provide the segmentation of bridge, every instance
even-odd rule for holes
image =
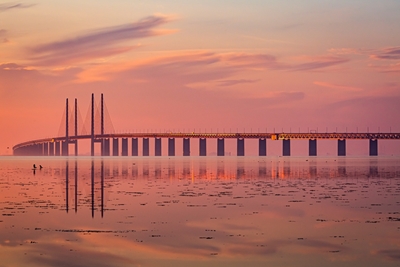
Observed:
[[[199,147],[199,156],[207,156],[207,139],[217,139],[217,156],[225,156],[225,139],[237,139],[237,156],[245,156],[245,139],[258,139],[258,156],[267,156],[267,140],[282,140],[282,156],[291,156],[291,141],[302,139],[309,141],[309,156],[317,156],[317,140],[322,139],[330,139],[337,140],[337,156],[346,156],[346,140],[357,139],[365,139],[369,140],[369,156],[378,156],[378,140],[400,139],[400,133],[318,133],[314,132],[310,133],[199,133],[195,132],[187,133],[176,132],[156,133],[106,133],[105,128],[105,110],[103,94],[101,94],[100,109],[99,115],[96,115],[95,108],[94,94],[92,94],[91,105],[90,134],[78,134],[78,110],[77,99],[75,99],[74,113],[74,117],[69,118],[69,102],[66,98],[65,121],[65,135],[56,137],[33,140],[17,144],[13,148],[13,154],[17,156],[70,156],[69,144],[73,144],[75,149],[73,155],[78,156],[78,140],[90,140],[91,146],[91,155],[95,156],[95,143],[100,143],[101,156],[139,156],[139,144],[138,140],[142,138],[142,156],[150,156],[150,139],[154,139],[154,156],[161,156],[162,148],[162,139],[168,139],[168,156],[176,156],[175,145],[176,139],[182,139],[183,145],[182,156],[191,156],[190,149],[192,139],[197,139]]]

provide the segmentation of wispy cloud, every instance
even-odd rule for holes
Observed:
[[[386,65],[375,65],[371,64],[368,66],[374,69],[379,72],[385,73],[389,73],[400,74],[400,62],[398,63],[397,63]]]
[[[13,63],[6,63],[4,64],[0,64],[0,70],[25,70],[26,68],[24,66]]]
[[[370,49],[366,49],[352,48],[330,48],[332,49],[328,49],[328,52],[335,55],[369,55],[374,50]]]
[[[108,56],[126,52],[138,46],[132,46],[116,47],[119,43],[136,39],[166,34],[172,32],[169,30],[156,30],[155,28],[171,21],[172,17],[162,16],[151,16],[137,22],[103,29],[93,30],[92,32],[72,38],[56,42],[49,43],[37,46],[31,49],[32,59],[36,65],[56,65],[76,62],[80,62],[95,58]]]
[[[362,55],[367,56],[372,59],[383,60],[399,60],[400,58],[400,46],[392,46],[394,47],[379,48],[375,49],[357,48],[333,48],[328,50],[329,53],[337,56],[342,55]]]
[[[325,68],[336,65],[345,63],[350,61],[350,59],[342,57],[332,56],[322,56],[318,57],[307,57],[304,61],[306,62],[302,63],[294,64],[290,66],[287,66],[287,69],[293,71],[307,71]]]
[[[393,47],[379,48],[375,49],[345,48],[329,49],[328,52],[333,55],[337,56],[341,56],[345,55],[354,56],[364,57],[365,65],[370,68],[378,72],[385,73],[392,73],[396,74],[400,73],[400,62],[393,63],[391,62],[400,60],[400,46],[391,46]]]
[[[358,92],[364,90],[361,88],[348,86],[333,84],[325,82],[315,81],[316,82],[312,82],[316,85],[329,88],[343,90],[347,91],[351,91]]]
[[[6,3],[4,4],[0,4],[0,12],[6,11],[14,9],[28,8],[34,6],[33,4],[14,3]]]
[[[374,59],[389,60],[400,60],[400,46],[396,46],[398,47],[390,47],[382,49],[371,55],[369,56]]]
[[[228,79],[230,80],[225,80],[217,81],[218,86],[224,87],[237,85],[239,84],[254,83],[260,80],[243,79]]]
[[[8,31],[4,29],[0,29],[0,43],[5,43],[9,42],[7,38],[6,39],[7,32]]]

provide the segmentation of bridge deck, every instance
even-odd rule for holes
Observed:
[[[116,133],[112,134],[94,135],[95,139],[114,138],[202,138],[218,138],[260,139],[270,139],[274,140],[295,139],[374,139],[372,140],[380,139],[400,139],[400,133],[194,133],[196,132],[188,133],[171,133]],[[65,141],[67,137],[62,137],[48,138],[33,140],[14,145],[13,150],[30,145],[50,142]],[[91,135],[81,135],[77,136],[69,136],[69,141],[87,139],[91,139]]]

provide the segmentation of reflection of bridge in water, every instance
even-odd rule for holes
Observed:
[[[123,188],[130,191],[126,183],[131,184],[134,180],[137,185],[140,180],[148,181],[152,184],[156,181],[168,181],[172,183],[219,183],[223,184],[236,183],[254,183],[255,187],[258,183],[270,183],[283,186],[280,182],[289,183],[290,187],[303,181],[307,181],[319,184],[324,184],[328,182],[337,183],[350,183],[367,182],[375,183],[380,180],[397,178],[400,172],[400,166],[396,165],[395,161],[372,159],[361,164],[355,159],[340,159],[306,161],[296,159],[284,161],[279,160],[269,161],[243,160],[241,158],[221,161],[214,158],[207,160],[200,160],[180,159],[172,160],[148,159],[144,158],[133,165],[130,160],[122,160],[116,161],[99,159],[95,160],[65,160],[65,207],[67,212],[72,209],[78,212],[78,206],[90,207],[92,216],[95,217],[95,212],[99,210],[102,218],[105,212],[112,210],[116,207],[105,208],[107,201],[114,201],[107,191],[116,186],[118,188],[111,191],[119,192]],[[85,196],[78,185],[85,181],[89,182],[83,177],[90,177],[90,191]],[[114,196],[119,199],[118,194]],[[85,168],[90,164],[90,168]]]
[[[217,139],[217,156],[225,156],[225,139],[237,139],[237,156],[245,156],[245,139],[258,139],[258,156],[267,156],[267,140],[282,140],[282,156],[291,156],[291,141],[301,139],[309,141],[309,156],[317,156],[317,140],[329,139],[333,140],[337,140],[337,156],[346,156],[346,140],[369,140],[369,156],[378,156],[378,140],[400,139],[400,133],[318,133],[314,132],[310,133],[198,133],[194,132],[188,133],[175,133],[171,132],[165,133],[107,133],[105,126],[104,104],[103,95],[101,95],[100,114],[96,116],[94,97],[92,93],[91,110],[91,129],[90,134],[78,134],[78,113],[77,100],[75,100],[74,118],[69,118],[69,113],[68,99],[66,100],[65,121],[65,136],[33,140],[18,144],[13,147],[13,155],[19,155],[42,156],[66,156],[70,155],[69,148],[69,144],[73,144],[75,149],[74,155],[78,155],[78,140],[90,140],[91,144],[91,155],[95,156],[95,143],[101,143],[100,154],[104,156],[139,156],[139,139],[142,139],[142,156],[150,156],[150,139],[154,139],[154,156],[161,156],[162,152],[162,145],[161,139],[168,139],[168,156],[176,156],[175,145],[176,139],[182,139],[183,145],[182,156],[191,156],[190,148],[192,139],[198,139],[199,145],[199,156],[207,156],[207,139]]]
[[[70,180],[70,163],[67,159],[65,167],[65,192],[66,210],[68,214],[70,207],[70,198],[69,193],[71,181]],[[92,217],[94,217],[95,207],[95,165],[94,161],[91,161],[91,171],[90,180],[91,178],[90,186],[91,190],[90,192]],[[74,191],[74,208],[75,212],[78,212],[78,204],[79,200],[78,187],[78,162],[76,159],[74,162],[74,179],[73,183]],[[104,211],[104,164],[101,160],[100,175],[100,205],[101,217],[103,217]]]

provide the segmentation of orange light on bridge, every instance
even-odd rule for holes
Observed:
[[[276,134],[272,134],[271,137],[272,140],[277,140],[278,139]]]

